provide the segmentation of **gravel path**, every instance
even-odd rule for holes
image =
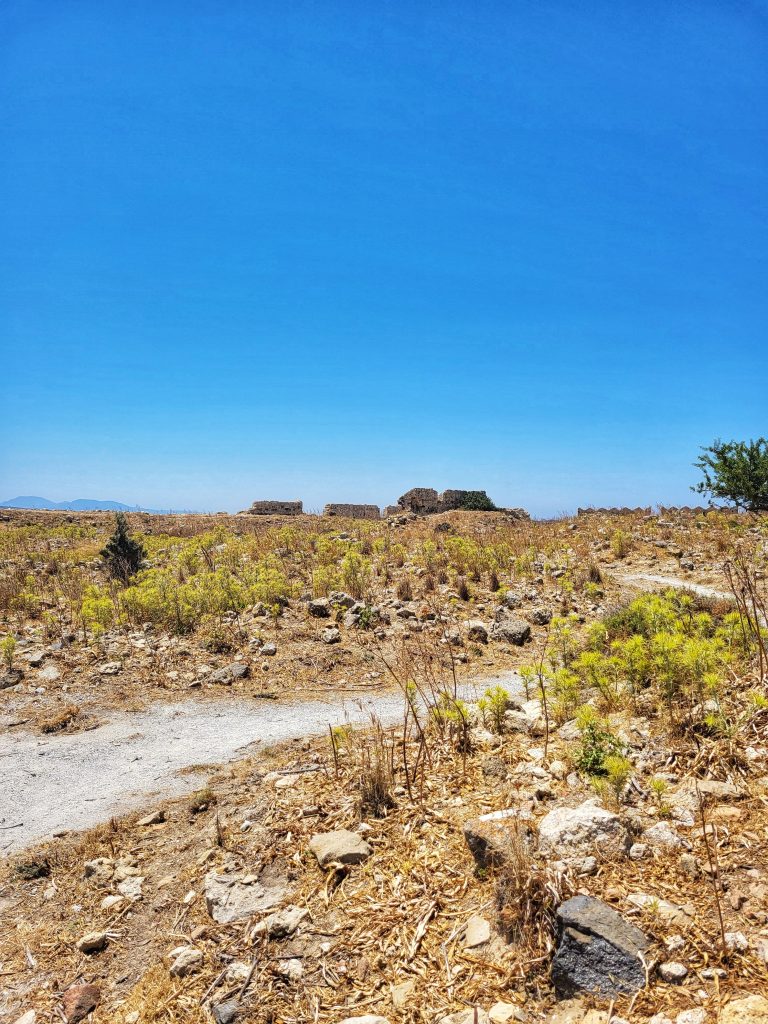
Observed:
[[[677,589],[685,589],[704,597],[709,597],[717,599],[733,600],[733,595],[729,592],[720,590],[685,579],[676,577],[643,573],[619,575],[614,577],[617,582],[624,582],[645,589],[662,586]]]
[[[258,700],[224,699],[219,704],[190,702],[155,706],[141,713],[121,713],[93,731],[53,736],[6,732],[0,739],[0,855],[8,855],[57,832],[85,830],[118,815],[147,806],[153,797],[165,800],[200,788],[210,769],[179,775],[181,769],[222,764],[257,752],[259,747],[328,731],[328,725],[368,721],[372,711],[385,723],[396,723],[402,716],[403,702],[400,693],[387,692],[353,698],[336,697],[289,704]],[[519,678],[510,672],[504,676],[475,681],[462,687],[462,696],[470,697],[498,681],[511,690],[519,689]]]

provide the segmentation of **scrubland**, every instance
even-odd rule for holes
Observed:
[[[75,1019],[91,1000],[93,1021],[339,1021],[369,1014],[395,1022],[569,1021],[676,1019],[682,1024],[736,1020],[746,998],[768,994],[768,665],[765,616],[768,527],[763,517],[666,511],[656,515],[590,515],[547,522],[510,521],[501,513],[461,513],[371,522],[235,517],[128,517],[147,552],[146,566],[125,585],[107,578],[99,554],[114,523],[106,514],[7,513],[0,529],[0,607],[5,661],[0,711],[4,726],[54,737],[93,728],[118,710],[138,711],[157,701],[300,700],[315,694],[400,692],[402,722],[339,727],[219,768],[191,799],[154,798],[143,813],[115,818],[89,833],[60,835],[6,860],[0,878],[2,916],[0,1004],[10,1020],[35,1009],[39,1019]],[[593,897],[643,933],[642,984],[561,982],[565,925],[557,909],[577,894]],[[478,697],[469,700],[463,687],[473,679]]]

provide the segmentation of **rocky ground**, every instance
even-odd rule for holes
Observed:
[[[293,522],[284,576],[290,590],[276,615],[254,604],[220,616],[212,646],[210,620],[181,635],[153,623],[106,617],[98,630],[82,613],[88,585],[107,587],[96,555],[110,527],[109,518],[11,514],[4,522],[5,626],[17,642],[1,695],[5,728],[65,739],[75,730],[96,730],[118,712],[174,700],[201,704],[275,696],[274,705],[338,691],[404,693],[402,722],[380,719],[272,746],[202,776],[197,791],[174,800],[158,794],[140,811],[12,853],[0,874],[0,1007],[8,1020],[205,1021],[520,1022],[638,1021],[749,1024],[768,1015],[768,714],[757,643],[725,662],[703,727],[682,728],[670,711],[658,656],[640,694],[615,700],[590,682],[588,658],[577,678],[569,668],[593,626],[625,609],[635,589],[662,586],[656,577],[727,594],[723,565],[736,549],[748,551],[760,595],[766,527],[738,516],[588,516],[551,523],[511,523],[491,514],[461,514],[369,524]],[[162,568],[175,536],[186,545],[213,528],[219,556],[245,535],[253,558],[269,551],[285,524],[237,517],[213,523],[141,518],[153,564]],[[371,565],[357,595],[317,571],[341,562],[351,548]],[[521,685],[465,702],[457,690],[465,681],[517,668]],[[715,628],[733,610],[726,600],[700,596],[690,607],[670,601],[681,621],[708,614]],[[596,774],[584,751],[601,729],[621,754]],[[590,733],[583,708],[597,708],[601,728]],[[99,791],[98,768],[89,765],[94,795]],[[559,661],[564,636],[574,649]]]

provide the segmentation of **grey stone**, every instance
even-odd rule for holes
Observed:
[[[249,669],[248,665],[238,662],[233,662],[211,673],[209,679],[211,682],[222,685],[231,685],[235,680],[247,677],[249,673]]]
[[[539,834],[540,850],[555,853],[562,859],[585,856],[591,854],[602,857],[623,854],[626,848],[628,839],[626,830],[618,816],[590,799],[575,808],[559,807],[552,810],[539,821]]]
[[[367,859],[373,852],[372,847],[358,834],[345,830],[337,830],[332,832],[312,835],[309,845],[309,849],[315,856],[320,866],[324,867],[330,863],[353,864],[358,864]]]
[[[552,620],[552,612],[548,609],[543,607],[539,607],[532,610],[529,617],[532,623],[538,625],[546,625]]]
[[[643,932],[606,904],[590,896],[580,895],[567,901],[558,908],[557,916],[561,931],[560,940],[552,966],[552,980],[559,997],[568,998],[580,992],[587,992],[608,996],[635,992],[645,984],[645,971],[643,966],[642,955],[649,945],[649,940]]]
[[[212,1014],[216,1024],[232,1024],[237,1020],[242,1010],[242,1005],[237,998],[232,998],[223,1002],[216,1004],[212,1007]]]
[[[328,645],[332,645],[340,642],[341,636],[339,629],[336,627],[328,627],[322,630],[320,638],[322,642]]]
[[[326,618],[330,616],[331,612],[330,603],[328,599],[324,598],[317,598],[310,601],[307,606],[309,615],[316,618]]]
[[[531,629],[529,624],[523,620],[510,615],[493,624],[490,635],[493,640],[509,643],[516,646],[522,646],[530,637],[531,633]]]
[[[658,970],[659,975],[663,981],[672,984],[679,984],[685,979],[688,974],[688,970],[684,964],[674,961],[669,961],[660,964]]]
[[[260,922],[253,928],[252,936],[264,933],[273,939],[282,939],[293,935],[300,923],[310,915],[308,909],[294,906],[288,906],[268,916],[264,921]]]
[[[263,874],[262,879],[255,875],[235,874],[220,874],[212,870],[206,876],[204,882],[204,894],[209,914],[219,923],[226,924],[246,918],[255,914],[273,910],[285,897],[287,889],[284,878],[275,874],[269,875]]]
[[[174,976],[179,977],[184,977],[199,970],[203,960],[203,953],[199,950],[192,947],[185,947],[179,951],[170,969],[170,973]]]
[[[480,620],[468,620],[465,624],[468,639],[482,643],[487,643],[488,639],[488,630],[485,624]]]

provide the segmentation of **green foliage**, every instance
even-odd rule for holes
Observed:
[[[718,439],[709,447],[702,448],[703,455],[693,465],[702,472],[704,479],[691,489],[698,494],[709,494],[714,498],[730,502],[737,507],[752,511],[768,511],[768,440],[762,437],[748,443],[735,441],[723,442]]]
[[[110,597],[95,586],[87,587],[83,596],[80,612],[83,625],[85,629],[89,629],[94,636],[98,636],[113,624],[115,609],[114,603]]]
[[[496,511],[497,507],[489,497],[483,491],[467,491],[461,497],[457,505],[457,509],[472,511]]]
[[[11,634],[7,634],[0,642],[0,656],[9,671],[12,670],[16,647],[16,642],[15,637]]]
[[[577,722],[581,732],[581,743],[574,761],[575,766],[578,770],[591,777],[608,777],[611,766],[616,770],[617,764],[608,759],[613,758],[624,758],[625,744],[611,733],[606,722],[598,717],[589,705],[582,708],[577,716]]]
[[[626,557],[630,550],[631,546],[631,539],[624,531],[617,529],[612,534],[610,542],[611,550],[615,558],[622,559]]]
[[[504,718],[508,708],[509,692],[501,686],[497,685],[486,690],[484,695],[478,702],[478,707],[484,719],[489,721],[493,732],[500,734],[504,731]]]
[[[139,571],[146,555],[144,547],[137,541],[129,536],[126,516],[121,512],[117,512],[115,519],[115,531],[109,539],[101,554],[108,572],[111,577],[125,583]]]

